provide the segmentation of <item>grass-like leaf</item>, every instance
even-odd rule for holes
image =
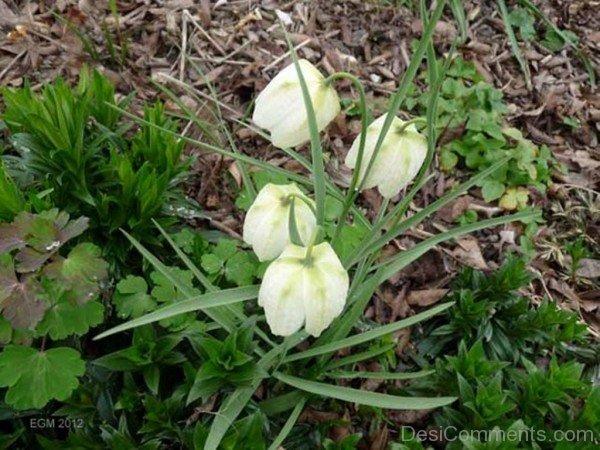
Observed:
[[[323,226],[324,224],[326,184],[325,183],[325,171],[323,154],[317,122],[316,116],[306,81],[301,69],[296,51],[283,24],[281,25],[288,45],[291,57],[295,66],[301,88],[309,126],[310,136],[312,167],[312,174],[314,178],[314,187],[317,224]]]
[[[527,62],[524,58],[517,41],[510,19],[506,4],[504,0],[497,0],[502,17],[509,42],[514,55],[518,62],[525,79],[528,91],[532,89],[531,76]]]
[[[360,390],[332,385],[304,379],[280,373],[275,373],[274,377],[287,384],[298,389],[318,395],[358,404],[388,409],[415,410],[432,409],[448,405],[455,401],[456,397],[440,397],[436,398],[418,397],[403,397]]]
[[[384,336],[413,325],[436,315],[452,306],[453,302],[436,306],[425,311],[408,318],[386,325],[343,339],[290,355],[284,359],[286,363],[324,354],[328,354],[341,349],[361,344]]]
[[[191,298],[194,294],[189,288],[176,277],[173,274],[168,268],[149,251],[138,241],[126,232],[124,230],[123,232],[127,238],[133,245],[152,265],[155,269],[163,275],[179,290],[187,297]],[[235,327],[235,323],[234,318],[230,311],[210,308],[205,311],[208,316],[222,327],[231,332]]]
[[[337,379],[351,379],[360,378],[380,380],[405,380],[425,377],[435,373],[435,370],[423,370],[425,371],[411,372],[369,372],[365,371],[361,372],[341,371],[326,373],[326,377]]]
[[[288,419],[277,436],[271,444],[267,450],[275,450],[279,449],[281,445],[289,434],[294,426],[303,410],[306,400],[305,398],[302,398],[295,406],[293,410]]]
[[[379,265],[372,268],[372,270],[379,269],[377,273],[380,283],[390,278],[400,270],[439,244],[448,240],[453,239],[459,236],[483,229],[490,228],[512,222],[519,221],[529,221],[534,220],[542,214],[538,211],[524,211],[514,214],[485,220],[455,228],[432,237],[420,243],[408,250],[400,253],[390,258]]]
[[[330,370],[374,358],[389,351],[393,349],[397,346],[397,343],[394,342],[378,347],[371,348],[363,352],[358,353],[354,353],[348,356],[331,361],[325,368],[325,370]]]
[[[96,340],[127,330],[182,314],[200,310],[204,311],[208,309],[220,306],[229,305],[256,298],[258,294],[258,286],[245,286],[247,287],[235,288],[216,292],[212,292],[190,298],[159,309],[143,316],[127,322],[104,332],[94,338]]]

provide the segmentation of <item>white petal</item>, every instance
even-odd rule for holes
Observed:
[[[313,101],[315,110],[318,130],[320,132],[328,126],[330,122],[334,120],[341,110],[340,100],[336,91],[332,86],[326,86],[323,83],[315,94]]]
[[[288,215],[286,214],[287,208],[277,207],[269,213],[265,213],[261,215],[259,220],[246,220],[244,223],[244,230],[251,227],[255,227],[251,233],[253,237],[251,244],[254,251],[260,261],[265,261],[272,260],[278,257],[289,242],[288,219]]]
[[[269,184],[262,188],[246,215],[243,228],[243,237],[245,242],[251,245],[260,261],[272,260],[279,256],[290,241],[289,230],[289,214],[291,202],[287,204],[281,203],[292,194],[306,198],[298,186],[293,183],[288,185],[281,185]],[[301,238],[306,242],[312,234],[316,226],[316,219],[310,208],[300,199],[295,199],[295,206],[296,220]]]
[[[378,187],[381,194],[387,198],[391,198],[395,196],[407,185],[412,181],[419,171],[424,161],[427,151],[427,144],[426,139],[415,130],[414,133],[410,128],[400,138],[397,144],[390,146],[382,157],[386,160],[386,165],[381,168],[378,174]]]
[[[304,303],[306,319],[305,327],[307,332],[316,337],[322,333],[343,310],[345,305],[349,286],[349,277],[329,243],[323,243],[313,248],[313,266],[304,269]]]
[[[280,148],[294,147],[309,141],[310,136],[305,105],[299,80],[295,65],[292,63],[280,72],[257,97],[253,116],[253,120],[257,125],[270,131],[272,144]],[[323,75],[310,62],[300,59],[299,63],[315,110],[319,132],[323,130],[340,111],[339,99],[334,89],[330,86],[325,86]]]
[[[389,141],[395,127],[402,123],[399,118],[394,118],[393,122],[384,139],[375,161],[372,165],[368,178],[363,182],[364,177],[371,160],[386,118],[388,114],[384,114],[370,124],[367,129],[367,133],[361,166],[358,180],[362,185],[362,189],[369,189],[376,186],[380,177],[378,177],[378,167],[387,163],[381,157],[381,153],[384,147]],[[354,141],[345,161],[346,165],[351,168],[355,168],[358,156],[358,152],[360,143],[360,134]]]
[[[282,257],[273,262],[266,270],[259,292],[258,302],[265,310],[266,319],[273,334],[287,336],[292,334],[301,329],[305,319],[302,286],[302,265],[298,263],[297,258]]]

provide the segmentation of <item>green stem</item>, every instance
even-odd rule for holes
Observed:
[[[328,84],[338,79],[346,79],[350,80],[358,91],[359,95],[359,106],[361,118],[361,127],[357,160],[346,196],[343,205],[342,213],[338,219],[338,222],[332,238],[332,245],[336,241],[346,220],[349,211],[356,197],[356,192],[364,151],[366,139],[366,134],[368,126],[368,119],[366,101],[366,94],[363,85],[357,77],[347,72],[341,72],[330,75],[325,81]]]
[[[315,215],[316,215],[316,210],[313,204],[310,200],[304,196],[296,194],[290,194],[289,193],[288,198],[290,201],[296,198],[300,200],[306,204]]]
[[[320,228],[321,227],[317,226],[313,233],[307,246],[306,252],[305,256],[304,261],[306,265],[310,265],[312,261],[312,251],[315,244],[320,233]]]

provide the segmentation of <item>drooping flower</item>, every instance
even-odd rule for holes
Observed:
[[[281,148],[294,147],[310,141],[310,135],[307,115],[300,83],[295,65],[292,63],[281,71],[265,88],[256,99],[253,120],[257,125],[268,130],[271,134],[271,140],[274,146]],[[299,63],[314,109],[319,132],[323,130],[337,115],[340,111],[340,100],[334,88],[326,83],[324,77],[315,66],[303,58]]]
[[[272,262],[266,271],[259,291],[258,302],[265,310],[267,321],[273,334],[284,336],[290,335],[301,329],[303,325],[308,333],[316,337],[320,335],[342,311],[346,302],[349,285],[349,277],[332,247],[325,242],[313,247],[310,255],[307,259],[307,248],[291,244],[287,246],[279,258]]]
[[[395,116],[366,179],[362,185],[362,189],[369,189],[376,186],[383,197],[390,198],[396,196],[418,173],[427,155],[427,139],[419,133],[414,124],[405,126],[405,122]],[[364,178],[368,166],[371,160],[380,134],[387,115],[383,115],[368,126],[365,142],[365,146],[358,179],[360,184]],[[352,169],[356,168],[360,139],[359,135],[353,143],[345,161],[346,165]]]
[[[294,183],[287,185],[268,184],[262,188],[246,215],[243,228],[243,240],[251,246],[260,261],[272,260],[280,255],[287,244],[291,242],[289,231],[289,223],[290,209],[293,201],[295,219],[299,235],[302,241],[306,243],[312,235],[316,225],[316,218],[308,204],[315,206],[314,202],[306,197],[307,196]]]

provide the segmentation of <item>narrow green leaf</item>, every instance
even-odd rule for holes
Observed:
[[[325,183],[325,173],[324,160],[316,116],[308,88],[303,74],[301,69],[296,51],[283,24],[281,25],[286,39],[293,62],[295,66],[302,92],[305,107],[307,115],[310,134],[311,153],[312,165],[312,174],[314,178],[314,186],[317,224],[323,227],[324,223],[325,203],[326,186]]]
[[[459,25],[460,38],[459,43],[463,43],[466,42],[468,35],[468,25],[467,20],[465,14],[464,7],[461,0],[451,0],[450,5],[453,15],[455,19]]]
[[[221,441],[228,430],[250,400],[260,381],[255,385],[254,383],[251,387],[239,388],[229,394],[222,404],[218,414],[215,418],[211,426],[207,439],[205,443],[204,450],[217,450]]]
[[[302,398],[295,406],[293,410],[288,419],[279,433],[267,450],[275,450],[279,449],[281,445],[289,434],[299,417],[302,412],[306,402],[306,398]]]
[[[531,75],[527,62],[524,58],[519,46],[518,42],[511,24],[509,14],[504,0],[498,0],[498,4],[501,12],[502,18],[512,51],[520,66],[526,82],[526,86],[528,90],[532,90]]]
[[[392,239],[411,228],[415,226],[455,199],[466,192],[472,187],[482,183],[486,178],[506,164],[512,159],[512,156],[508,156],[500,160],[463,183],[451,191],[418,212],[407,218],[396,226],[391,228],[374,241],[365,240],[364,244],[355,251],[348,259],[346,267],[350,267],[363,257],[365,252],[379,249]],[[373,228],[372,233],[378,232],[382,226]]]
[[[362,352],[349,355],[349,356],[333,360],[326,366],[325,370],[330,370],[374,358],[391,350],[395,348],[398,345],[394,342],[378,347],[370,348],[369,350]]]
[[[381,326],[365,332],[346,338],[290,355],[283,360],[286,363],[333,352],[345,348],[361,344],[376,339],[395,332],[401,329],[411,326],[436,315],[452,306],[455,302],[451,302],[436,306],[413,316],[387,325]]]
[[[516,221],[528,221],[536,219],[541,213],[538,211],[525,211],[514,214],[485,220],[455,228],[432,237],[416,245],[410,249],[400,253],[388,259],[372,269],[380,269],[377,273],[380,282],[385,281],[412,262],[439,244],[446,241],[468,233]]]
[[[307,380],[300,378],[275,372],[274,377],[287,384],[298,389],[318,395],[358,404],[388,409],[417,410],[432,409],[448,405],[455,401],[457,397],[439,397],[435,398],[419,397],[403,397],[360,390]]]
[[[282,394],[276,397],[270,398],[259,403],[258,406],[262,412],[269,416],[278,415],[292,408],[296,404],[303,399],[306,395],[305,393],[297,390],[295,390]]]
[[[130,329],[186,313],[201,310],[202,311],[220,306],[229,305],[256,298],[258,294],[259,286],[247,286],[245,287],[236,288],[215,292],[207,293],[184,300],[159,309],[143,316],[132,320],[106,331],[93,338],[97,340]]]
[[[435,370],[425,370],[427,371],[393,373],[394,372],[362,372],[342,371],[330,372],[325,374],[327,377],[337,379],[348,379],[363,378],[381,380],[405,380],[425,377],[435,373]]]
[[[164,276],[178,289],[187,297],[192,297],[194,294],[187,286],[174,276],[171,271],[150,252],[138,241],[122,229],[123,233],[132,244],[152,265],[152,266]],[[232,331],[236,325],[233,316],[229,311],[209,308],[205,313],[212,319],[228,331]]]

